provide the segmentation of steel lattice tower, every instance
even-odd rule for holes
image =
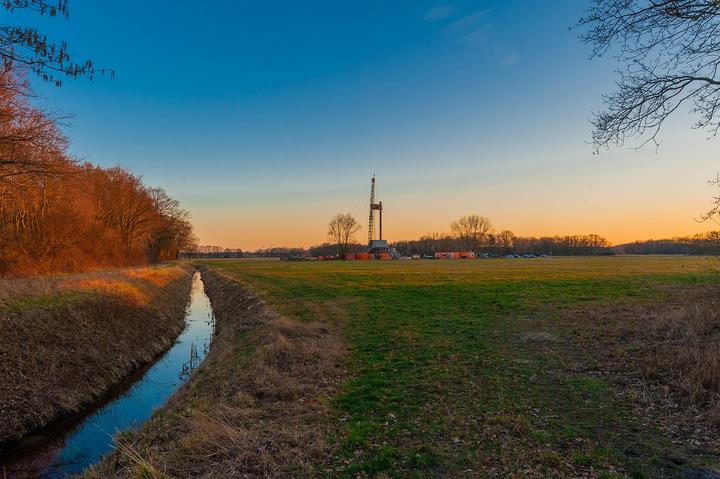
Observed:
[[[382,202],[375,203],[375,174],[371,179],[370,206],[369,212],[368,235],[368,242],[369,246],[372,243],[374,234],[374,211],[377,210],[379,211],[379,239],[382,240]]]

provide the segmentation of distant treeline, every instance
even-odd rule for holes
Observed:
[[[29,100],[32,95],[27,82],[16,70],[0,66],[0,275],[13,275],[79,271],[91,268],[140,264],[177,257],[179,250],[189,249],[194,240],[187,212],[161,189],[146,186],[140,178],[121,168],[104,169],[87,163],[79,163],[68,155],[68,140],[60,131],[57,120],[32,105]]]
[[[604,238],[594,234],[545,237],[517,237],[507,230],[496,234],[490,234],[484,238],[478,251],[479,255],[502,256],[510,254],[524,255],[528,254],[565,256],[584,255],[643,254],[679,254],[720,255],[720,231],[701,234],[692,237],[643,241],[613,246]],[[325,243],[307,248],[291,247],[276,247],[243,252],[239,249],[230,249],[206,246],[197,248],[191,255],[196,258],[205,257],[212,258],[233,257],[280,258],[330,256],[336,256],[339,250],[336,244]],[[429,234],[417,240],[399,241],[390,244],[401,256],[434,256],[435,252],[466,251],[467,241],[451,234]],[[358,243],[349,244],[349,252],[356,253],[365,249],[366,245]]]
[[[606,239],[594,234],[586,235],[543,237],[517,237],[509,231],[503,231],[497,234],[488,234],[481,242],[476,253],[495,256],[501,256],[512,254],[585,255],[599,255],[614,254],[610,244]],[[461,238],[450,235],[433,234],[424,236],[417,240],[395,242],[393,245],[400,254],[405,256],[420,255],[433,255],[437,252],[458,251],[467,250],[466,242]]]
[[[299,247],[275,247],[260,249],[253,251],[244,253],[246,257],[284,258],[300,256],[311,256],[307,249]]]
[[[504,256],[510,254],[544,254],[560,256],[590,255],[639,254],[677,254],[720,255],[720,230],[690,237],[643,241],[613,246],[604,238],[595,234],[545,237],[517,237],[507,230],[496,234],[489,234],[482,242],[478,251],[480,255]],[[324,243],[307,248],[293,247],[276,247],[243,252],[239,249],[229,249],[217,247],[200,247],[192,253],[192,257],[229,257],[256,257],[278,258],[332,256],[337,255],[338,249],[336,244]],[[466,251],[467,245],[465,240],[450,234],[432,234],[424,236],[417,240],[399,241],[390,244],[401,256],[434,256],[435,252]],[[356,253],[365,249],[366,245],[358,243],[349,244],[349,252]]]
[[[214,246],[201,246],[193,248],[193,250],[182,250],[179,255],[180,259],[192,259],[215,258],[242,258],[246,256],[240,248],[225,248]]]
[[[690,237],[683,237],[668,239],[641,241],[615,246],[614,249],[618,254],[679,254],[702,255],[720,255],[720,231],[711,231],[711,232],[700,234]]]
[[[516,237],[507,230],[496,234],[488,234],[480,243],[477,253],[496,256],[511,254],[588,255],[603,255],[614,254],[612,247],[606,239],[596,235],[559,236],[553,237]],[[433,256],[436,252],[469,251],[466,239],[448,234],[430,234],[416,240],[391,242],[390,245],[402,256]],[[336,244],[324,243],[306,248],[298,248],[280,247],[243,252],[244,257],[283,257],[335,256],[339,252]],[[349,253],[356,253],[365,249],[366,245],[358,243],[349,244]],[[223,255],[219,250],[217,254]]]
[[[311,256],[325,256],[323,257],[332,256],[338,254],[338,249],[337,245],[328,243],[324,243],[320,245],[312,246],[308,249],[308,255]],[[357,243],[353,243],[348,245],[348,253],[357,253],[362,251],[366,249],[367,245]]]

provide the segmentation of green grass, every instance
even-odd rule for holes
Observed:
[[[630,406],[618,403],[607,380],[575,373],[565,363],[572,338],[563,337],[563,324],[558,324],[546,342],[522,337],[536,321],[563,323],[558,312],[567,307],[623,300],[651,301],[667,294],[664,285],[701,283],[710,280],[706,259],[687,257],[606,257],[602,258],[557,258],[526,260],[292,263],[263,261],[216,261],[210,263],[267,292],[270,303],[281,313],[302,320],[338,321],[351,351],[350,376],[334,400],[336,456],[329,460],[339,477],[372,476],[409,477],[524,474],[529,469],[542,476],[571,477],[576,469],[593,470],[605,477],[656,477],[668,473],[666,455],[688,455],[632,414]]]

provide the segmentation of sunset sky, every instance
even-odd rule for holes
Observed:
[[[714,190],[706,182],[720,171],[718,140],[706,140],[707,132],[691,130],[692,116],[678,115],[665,127],[660,149],[616,149],[593,155],[588,117],[602,106],[601,94],[613,90],[615,65],[610,58],[588,61],[589,49],[571,28],[587,4],[584,0],[517,0],[437,2],[430,1],[360,2],[316,1],[147,2],[72,0],[69,21],[12,15],[13,22],[42,26],[54,39],[67,39],[76,60],[88,57],[117,71],[117,78],[67,81],[62,88],[37,84],[46,103],[74,116],[67,127],[74,155],[104,166],[123,165],[176,197],[191,213],[200,243],[247,249],[287,245],[307,246],[325,241],[328,220],[338,212],[351,212],[366,227],[370,176],[378,175],[378,198],[384,202],[384,233],[389,240],[411,239],[430,232],[448,232],[448,223],[461,215],[475,213],[490,217],[496,229],[510,229],[519,235],[597,233],[615,242],[691,234],[719,227],[694,221],[709,207]]]

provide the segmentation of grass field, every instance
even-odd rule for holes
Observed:
[[[718,451],[685,433],[681,426],[669,431],[667,423],[656,419],[666,411],[683,409],[682,393],[670,379],[678,371],[662,371],[653,379],[643,374],[644,348],[638,341],[646,317],[655,321],[670,306],[714,281],[709,259],[690,257],[623,257],[523,259],[519,260],[290,263],[286,262],[221,260],[208,263],[263,292],[274,309],[287,317],[338,324],[350,351],[348,379],[332,402],[334,455],[318,468],[339,477],[376,476],[403,477],[695,477],[698,468],[715,466]],[[630,358],[614,366],[605,365],[614,358]],[[652,406],[654,413],[643,414],[644,406]],[[589,313],[612,309],[606,316]]]

